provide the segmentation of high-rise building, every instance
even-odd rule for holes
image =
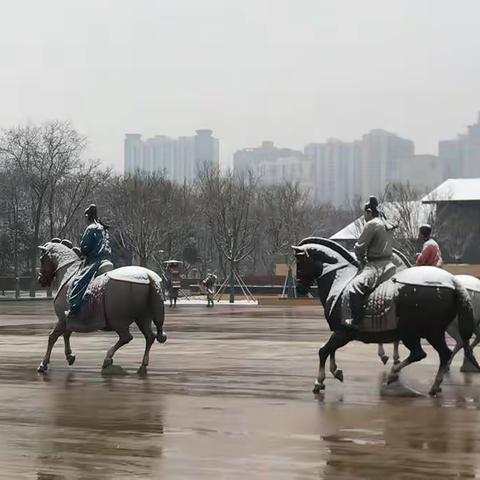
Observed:
[[[415,154],[410,160],[402,162],[401,173],[401,179],[402,183],[407,183],[420,194],[424,194],[440,185],[445,179],[444,174],[443,165],[438,156],[427,154]]]
[[[310,143],[305,148],[305,156],[313,161],[314,195],[317,204],[329,203],[338,207],[348,207],[359,198],[366,199],[371,195],[382,195],[388,184],[410,182],[413,187],[422,190],[438,185],[443,179],[439,162],[437,158],[432,156],[415,156],[413,142],[386,131],[377,129],[363,135],[362,140],[350,142],[344,142],[337,139],[330,139],[323,143]]]
[[[480,114],[479,112],[477,123],[469,126],[466,134],[460,134],[456,139],[439,141],[439,157],[444,169],[444,178],[476,178],[480,177]]]
[[[307,145],[304,150],[306,157],[312,160],[313,165],[312,170],[314,190],[314,196],[316,204],[325,204],[330,203],[336,206],[348,206],[353,199],[360,194],[360,171],[361,153],[360,142],[343,142],[337,139],[328,139],[326,143],[312,143]]]
[[[233,169],[235,174],[244,174],[251,173],[257,177],[260,182],[265,185],[272,185],[284,183],[287,181],[298,183],[303,190],[309,193],[313,196],[312,163],[301,151],[285,148],[277,148],[272,141],[263,141],[260,147],[242,149],[235,152],[233,163]]]
[[[203,129],[197,130],[195,136],[183,136],[176,138],[160,135],[143,141],[140,134],[126,134],[124,146],[124,175],[143,174],[162,174],[169,180],[180,183],[186,182],[191,184],[204,168],[219,168],[219,140],[214,138],[212,130]]]
[[[361,142],[361,196],[366,199],[370,195],[377,195],[382,194],[388,184],[406,181],[407,179],[402,177],[403,164],[411,161],[414,155],[414,145],[413,141],[401,138],[394,134],[380,129],[375,129],[364,135]]]

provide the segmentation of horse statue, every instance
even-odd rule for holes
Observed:
[[[474,318],[474,332],[475,338],[471,345],[472,353],[474,348],[480,341],[480,280],[472,275],[456,275],[456,277],[466,290],[472,303]],[[458,320],[456,317],[447,328],[447,333],[456,341],[448,366],[450,367],[454,357],[462,348],[463,344],[459,331]],[[403,253],[393,248],[393,262],[396,266],[396,272],[400,272],[406,268],[411,268],[412,264]],[[461,370],[462,372],[475,373],[480,373],[480,370],[465,357]],[[386,355],[383,344],[378,343],[378,355],[384,365],[388,362],[389,357]],[[400,363],[399,356],[399,342],[394,342],[394,347],[393,358],[394,364]]]
[[[391,383],[399,378],[400,371],[411,363],[421,360],[427,356],[421,346],[421,339],[425,338],[439,354],[439,368],[429,393],[434,396],[441,391],[441,384],[452,354],[445,341],[445,331],[456,316],[465,354],[470,361],[478,366],[468,342],[473,332],[474,324],[472,305],[466,290],[454,275],[434,267],[414,267],[406,269],[385,280],[369,297],[364,317],[357,329],[346,326],[343,320],[349,316],[349,305],[348,296],[343,294],[346,286],[357,273],[359,265],[356,259],[345,249],[335,242],[327,239],[313,237],[302,240],[298,246],[294,246],[297,263],[297,293],[306,294],[316,280],[320,300],[324,308],[326,319],[333,333],[327,342],[319,351],[319,372],[313,390],[315,394],[325,389],[325,362],[330,355],[330,370],[337,379],[343,381],[343,372],[339,371],[335,362],[335,351],[355,339],[367,343],[391,343],[401,340],[410,352],[408,358],[391,368],[386,382]]]
[[[132,340],[129,328],[134,321],[145,338],[146,344],[144,355],[138,373],[145,374],[149,363],[149,352],[156,338],[161,343],[165,342],[167,337],[163,330],[164,318],[164,304],[161,278],[156,273],[146,268],[133,266],[117,268],[104,273],[100,270],[98,275],[92,281],[90,287],[92,294],[89,303],[83,306],[80,313],[88,322],[84,324],[69,324],[64,313],[68,308],[68,295],[74,278],[82,262],[75,250],[68,241],[62,243],[50,241],[41,246],[39,281],[42,286],[50,286],[55,278],[59,286],[53,302],[58,321],[49,336],[46,354],[38,368],[38,372],[47,372],[52,349],[60,335],[64,336],[66,358],[69,365],[74,364],[75,358],[70,346],[70,336],[73,331],[113,330],[118,334],[119,340],[107,353],[103,363],[103,370],[113,364],[113,356],[118,349]],[[152,319],[156,327],[156,336],[152,330]]]

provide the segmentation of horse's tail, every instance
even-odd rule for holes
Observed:
[[[165,343],[167,339],[167,336],[164,331],[163,327],[165,316],[164,301],[163,286],[161,277],[149,269],[148,273],[150,280],[149,303],[153,321],[157,330],[156,338],[158,342]]]
[[[468,292],[458,279],[454,277],[453,279],[455,286],[457,308],[458,324],[460,336],[463,342],[464,353],[466,358],[475,366],[480,369],[480,366],[475,358],[469,341],[475,329],[475,322],[472,304]]]

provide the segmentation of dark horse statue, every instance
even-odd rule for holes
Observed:
[[[319,351],[319,370],[313,391],[318,394],[324,387],[326,358],[331,357],[330,370],[337,379],[343,381],[343,373],[336,368],[335,351],[355,339],[366,343],[391,343],[401,340],[411,353],[405,360],[392,367],[387,380],[390,383],[398,379],[400,371],[409,364],[422,360],[427,356],[421,346],[421,339],[425,338],[438,353],[440,360],[439,369],[429,393],[434,395],[441,391],[441,384],[452,354],[445,341],[445,331],[454,318],[458,316],[458,325],[466,357],[478,367],[468,341],[473,333],[474,323],[472,307],[468,293],[455,276],[435,267],[415,267],[403,270],[384,282],[369,297],[364,319],[358,329],[344,326],[344,317],[348,312],[348,301],[343,296],[344,288],[358,271],[359,265],[356,259],[345,249],[335,242],[321,238],[306,238],[295,247],[297,263],[297,293],[307,294],[313,282],[317,282],[318,294],[325,311],[326,319],[332,332],[330,339]]]

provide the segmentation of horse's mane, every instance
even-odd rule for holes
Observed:
[[[307,237],[300,242],[298,246],[302,246],[308,244],[314,244],[318,245],[325,246],[333,250],[340,255],[346,260],[350,263],[358,268],[359,264],[358,260],[346,249],[336,242],[332,240],[319,237]]]
[[[393,248],[392,247],[392,252],[398,256],[408,269],[409,268],[413,265],[412,264],[405,254],[397,249]]]
[[[55,238],[45,244],[45,246],[50,246],[51,251],[54,251],[58,258],[59,264],[70,262],[70,260],[81,261],[71,242],[67,240],[62,240]]]

